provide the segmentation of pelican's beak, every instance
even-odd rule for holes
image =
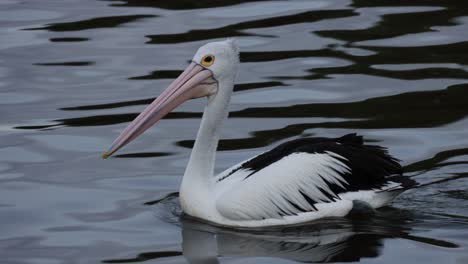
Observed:
[[[179,105],[190,99],[213,95],[217,90],[217,83],[214,79],[211,71],[197,64],[192,62],[180,76],[170,84],[168,88],[158,97],[124,129],[122,133],[114,141],[108,151],[102,154],[102,158],[105,159],[137,137]]]

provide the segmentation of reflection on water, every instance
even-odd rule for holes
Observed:
[[[154,15],[134,15],[130,16],[122,16],[102,17],[78,21],[63,23],[56,23],[48,25],[46,27],[26,29],[29,30],[44,30],[60,32],[63,31],[76,31],[93,29],[100,28],[111,28],[116,27],[123,24],[133,22],[139,20],[139,19],[155,17]]]
[[[455,0],[373,1],[363,0],[295,1],[242,1],[72,0],[61,3],[53,0],[0,1],[0,230],[0,254],[3,263],[47,263],[208,262],[277,263],[292,262],[467,263],[468,190],[468,107],[468,2]],[[100,155],[123,128],[179,74],[199,46],[206,42],[236,36],[241,46],[241,66],[230,110],[230,117],[223,131],[216,167],[218,171],[287,140],[312,135],[333,137],[356,132],[368,140],[388,147],[391,154],[401,159],[407,173],[424,186],[405,193],[388,208],[369,214],[360,212],[344,219],[328,219],[303,226],[280,229],[234,230],[211,226],[184,217],[180,220],[177,193],[203,110],[204,100],[194,100],[183,105],[113,158],[102,162]]]
[[[243,3],[264,1],[266,0],[212,0],[200,1],[184,0],[180,0],[176,2],[170,1],[162,1],[140,0],[130,0],[126,1],[114,0],[105,0],[107,1],[116,2],[111,5],[114,6],[120,6],[127,7],[129,6],[134,7],[138,6],[143,7],[152,7],[166,9],[183,10],[196,9],[218,7],[226,7],[235,5]]]
[[[165,221],[177,223],[181,221],[182,235],[182,252],[166,251],[154,251],[138,253],[136,257],[103,260],[102,263],[132,263],[183,255],[189,263],[219,263],[219,258],[226,257],[272,257],[306,263],[345,262],[357,262],[364,258],[375,258],[379,256],[385,239],[402,239],[419,243],[429,246],[452,249],[460,247],[452,242],[416,235],[411,235],[412,227],[416,221],[414,215],[408,211],[391,208],[375,211],[370,211],[358,203],[347,218],[332,218],[315,221],[305,225],[286,227],[272,227],[257,229],[233,229],[218,227],[209,224],[203,223],[184,215],[179,220],[180,208],[177,208],[176,194],[170,194],[165,198],[147,203],[152,205],[162,203],[166,211],[174,208],[177,212],[172,215],[156,215]]]
[[[177,34],[157,35],[149,35],[150,40],[149,43],[156,44],[161,44],[178,43],[188,41],[206,40],[207,39],[232,37],[237,36],[248,36],[255,35],[241,31],[245,29],[260,28],[268,28],[276,26],[280,26],[294,24],[298,23],[313,22],[321,20],[349,16],[353,15],[352,10],[327,10],[321,11],[313,11],[290,15],[251,21],[242,22],[218,28],[202,30],[192,30],[186,33]],[[265,35],[255,34],[256,35],[266,37],[275,37],[272,35]]]
[[[207,260],[215,264],[218,256],[227,257],[258,257],[267,256],[307,263],[342,262],[357,262],[364,258],[374,258],[379,256],[384,239],[404,239],[414,241],[431,246],[447,248],[457,248],[458,246],[450,242],[410,235],[411,227],[408,223],[412,221],[411,217],[405,213],[393,210],[389,210],[372,217],[363,219],[326,219],[305,226],[285,228],[278,230],[265,230],[254,233],[231,230],[217,230],[207,225],[184,221],[182,233],[183,239],[183,254],[190,263],[203,263]]]

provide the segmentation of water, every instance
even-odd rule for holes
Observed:
[[[364,1],[185,1],[3,0],[0,4],[0,254],[3,263],[186,263],[291,263],[296,262],[433,263],[468,263],[468,136],[468,4],[462,1]],[[205,100],[193,100],[183,105],[111,159],[102,161],[100,154],[130,121],[181,72],[198,47],[206,42],[236,36],[242,48],[240,71],[228,121],[225,125],[216,167],[218,171],[287,140],[307,135],[336,136],[356,132],[377,143],[388,147],[391,153],[401,159],[408,174],[421,182],[441,182],[404,193],[389,207],[372,214],[359,212],[347,218],[323,220],[304,226],[281,229],[244,230],[221,229],[178,216],[177,192],[199,123]]]

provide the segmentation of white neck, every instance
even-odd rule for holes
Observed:
[[[213,207],[206,204],[214,199],[209,197],[214,193],[214,169],[217,145],[220,137],[220,132],[223,121],[228,117],[228,108],[233,86],[233,80],[227,81],[219,82],[218,92],[214,97],[209,99],[207,106],[205,108],[201,123],[189,161],[182,182],[180,192],[180,200],[183,211],[193,216],[207,219],[208,210]]]

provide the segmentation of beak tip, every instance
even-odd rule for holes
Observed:
[[[104,152],[101,157],[102,157],[103,160],[107,159],[110,155],[108,152]]]

